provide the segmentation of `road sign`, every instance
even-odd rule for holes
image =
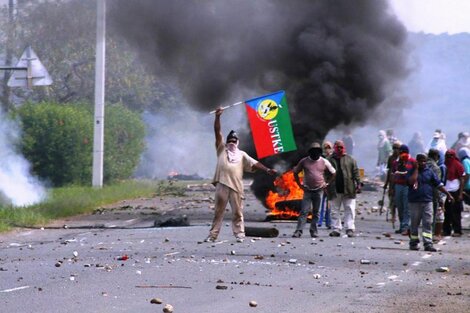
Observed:
[[[27,47],[23,53],[16,67],[20,70],[15,70],[11,76],[8,82],[8,87],[26,87],[30,88],[34,86],[42,86],[51,85],[53,81],[47,70],[41,62],[36,54],[31,47]]]

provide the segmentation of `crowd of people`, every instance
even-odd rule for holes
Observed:
[[[438,128],[433,134],[431,141],[425,146],[421,134],[417,131],[408,145],[404,144],[394,136],[392,131],[379,131],[378,138],[378,157],[377,166],[380,176],[384,170],[384,190],[388,189],[389,203],[389,209],[394,213],[398,213],[399,228],[396,232],[410,237],[410,249],[419,250],[418,226],[422,223],[422,231],[421,235],[425,251],[435,251],[433,243],[438,242],[444,236],[451,236],[458,237],[462,236],[461,214],[465,203],[470,204],[470,134],[462,131],[453,145],[447,149],[445,134]],[[393,220],[396,214],[391,214]]]
[[[436,252],[433,244],[444,236],[462,237],[461,215],[464,202],[470,205],[470,134],[466,132],[460,133],[455,143],[448,149],[445,142],[445,134],[439,129],[434,132],[432,139],[426,148],[421,135],[418,131],[408,144],[404,144],[394,135],[393,130],[380,130],[378,136],[378,154],[377,167],[384,181],[384,194],[388,189],[389,205],[393,222],[398,214],[399,226],[395,233],[410,236],[409,249],[420,250],[419,226],[422,225],[421,237],[425,251]],[[347,237],[355,237],[356,195],[361,192],[361,178],[359,169],[356,161],[348,149],[353,149],[354,145],[350,132],[346,132],[343,138],[332,143],[328,141],[311,143],[306,154],[292,169],[296,182],[304,191],[296,229],[291,237],[297,238],[301,237],[309,214],[312,215],[309,231],[311,237],[315,238],[324,219],[332,237],[339,237],[344,226]],[[213,182],[216,187],[215,196],[215,214],[209,234],[205,241],[214,242],[219,235],[226,206],[229,202],[232,209],[232,231],[238,242],[243,242],[245,235],[243,213],[243,173],[257,170],[265,172],[270,175],[276,175],[278,171],[265,166],[238,148],[239,139],[235,131],[231,131],[224,142],[221,131],[220,118],[224,109],[219,108],[215,112],[214,128],[216,149],[218,159]],[[340,214],[341,207],[344,213]]]

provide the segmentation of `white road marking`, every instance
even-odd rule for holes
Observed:
[[[30,288],[30,286],[21,286],[23,287],[18,287],[9,289],[1,290],[0,292],[2,293],[6,293],[19,290]]]

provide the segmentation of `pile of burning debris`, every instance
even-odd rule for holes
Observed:
[[[269,191],[265,201],[266,205],[270,211],[268,212],[266,220],[285,219],[283,220],[297,219],[300,213],[301,203],[303,196],[303,191],[296,182],[292,171],[288,171],[275,179],[274,184],[276,191]]]

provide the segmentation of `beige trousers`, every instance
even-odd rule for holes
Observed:
[[[239,193],[236,192],[232,189],[223,184],[217,183],[216,187],[215,196],[215,213],[210,231],[210,236],[215,239],[218,237],[223,221],[225,209],[229,202],[232,210],[232,228],[234,236],[238,238],[245,238],[245,231],[243,213],[243,202],[242,198]]]

